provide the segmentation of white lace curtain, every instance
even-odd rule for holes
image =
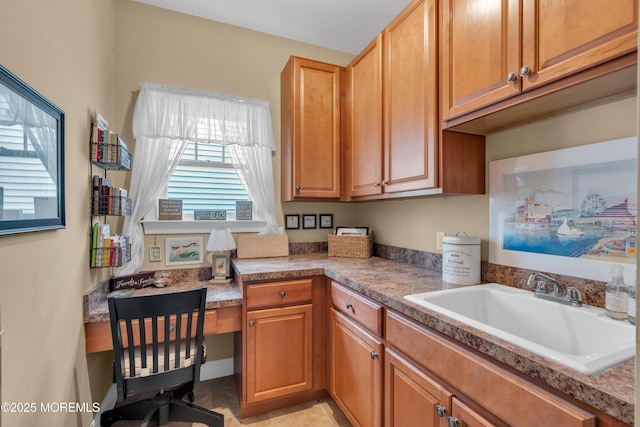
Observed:
[[[37,155],[40,160],[45,167],[52,181],[57,185],[58,170],[57,143],[57,124],[55,119],[37,106],[32,103],[5,86],[0,84],[0,124],[7,126],[21,125]]]
[[[132,200],[132,214],[125,219],[122,234],[130,237],[132,261],[116,271],[117,276],[137,273],[142,265],[144,253],[144,235],[140,220],[152,209],[164,190],[179,161],[188,141],[213,142],[227,146],[235,169],[253,201],[256,214],[264,219],[267,225],[261,234],[278,234],[282,232],[277,226],[271,153],[276,150],[268,101],[148,83],[143,83],[133,114],[133,135],[136,141],[132,165],[131,185],[129,193]]]

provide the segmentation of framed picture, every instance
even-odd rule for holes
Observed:
[[[338,226],[336,229],[336,235],[355,235],[364,236],[368,235],[368,227],[352,227]]]
[[[319,214],[319,228],[324,229],[329,228],[329,229],[333,228],[333,215],[331,214]]]
[[[636,273],[637,203],[637,137],[611,141],[490,162],[490,217],[489,262],[494,263],[602,281],[610,281],[612,264],[623,265],[626,283],[635,282]]]
[[[212,257],[212,266],[213,264],[212,276],[216,279],[224,279],[230,276],[230,255],[227,251],[226,253],[214,253]]]
[[[300,215],[296,215],[288,214],[286,215],[285,216],[285,229],[299,229],[300,227]]]
[[[10,127],[8,141],[3,136],[3,156],[9,156],[0,163],[0,176],[4,177],[0,195],[0,235],[12,234],[65,228],[65,170],[64,155],[65,115],[63,111],[0,64],[0,124]],[[12,145],[14,135],[17,143]],[[25,142],[29,140],[29,149]]]
[[[149,261],[152,262],[157,262],[161,261],[161,248],[158,246],[150,246],[149,249]]]
[[[314,214],[303,214],[302,219],[303,217],[303,229],[315,229],[316,227],[316,215]]]
[[[165,237],[166,263],[167,266],[193,264],[203,264],[203,237]]]

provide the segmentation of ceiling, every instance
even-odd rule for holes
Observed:
[[[411,0],[134,0],[139,2],[253,30],[353,54],[358,54]]]

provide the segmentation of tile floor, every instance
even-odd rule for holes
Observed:
[[[225,419],[225,427],[247,426],[256,427],[322,427],[327,426],[350,427],[350,423],[332,399],[328,398],[313,401],[249,418],[240,419],[239,412],[239,401],[234,378],[231,376],[199,382],[194,388],[195,400],[194,404],[211,409],[224,415]],[[177,423],[168,423],[162,427],[176,427],[203,426],[203,424]],[[131,427],[139,424],[128,422],[115,423],[114,427]]]

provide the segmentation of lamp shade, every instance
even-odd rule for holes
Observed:
[[[206,246],[206,251],[229,251],[237,248],[230,229],[228,227],[224,229],[212,229]]]

